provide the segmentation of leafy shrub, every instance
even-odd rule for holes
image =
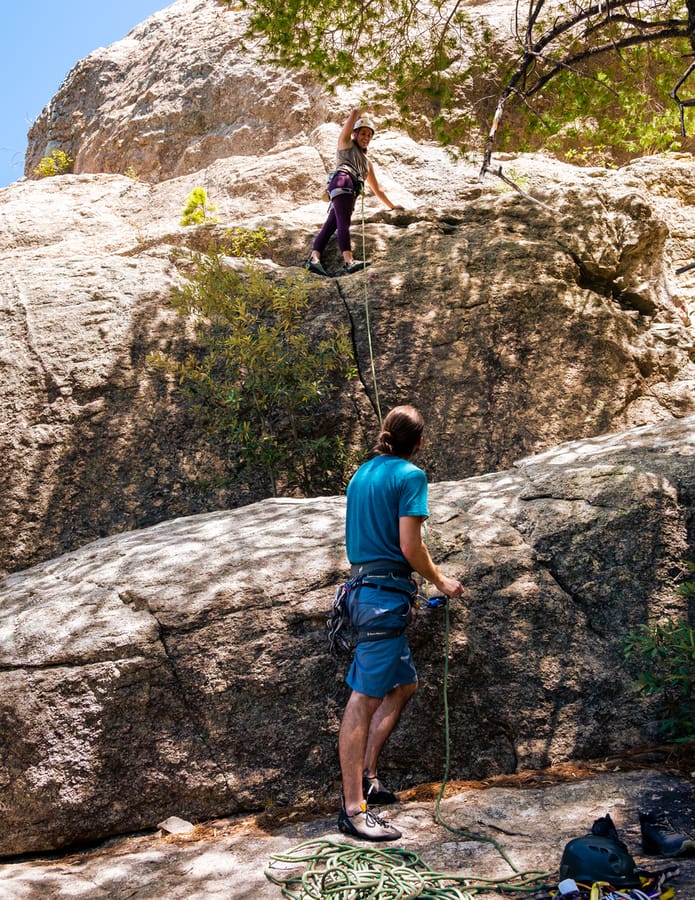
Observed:
[[[226,230],[222,239],[223,249],[229,255],[235,257],[258,257],[261,251],[268,243],[268,233],[262,226],[257,229],[253,230],[238,227]]]
[[[224,263],[225,247],[189,255],[190,270],[184,285],[172,294],[173,306],[193,321],[198,347],[181,361],[161,353],[149,357],[152,365],[174,376],[177,386],[212,436],[218,436],[234,449],[235,458],[231,461],[236,477],[265,476],[271,494],[299,492],[309,495],[342,489],[351,460],[341,439],[322,425],[322,412],[345,381],[356,376],[348,328],[321,321],[320,330],[313,325],[312,298],[305,274],[273,281],[248,257],[243,271],[237,272]],[[237,247],[256,247],[262,236],[257,232],[244,233],[239,228],[233,234]]]
[[[62,150],[54,149],[49,156],[42,158],[37,166],[33,169],[33,174],[38,177],[50,177],[67,173],[70,169],[73,162],[72,158]]]
[[[195,187],[188,196],[182,212],[182,217],[179,223],[183,226],[196,225],[217,222],[217,218],[211,217],[208,215],[216,210],[216,206],[208,202],[206,190],[202,187]]]
[[[636,690],[646,696],[658,695],[660,699],[658,710],[661,720],[659,724],[660,731],[666,738],[674,740],[692,740],[695,736],[695,632],[687,619],[667,618],[659,622],[641,625],[629,635],[625,647],[626,658],[637,657],[645,668],[640,672],[635,686]],[[695,600],[695,582],[684,582],[676,590],[690,601]],[[695,564],[685,563],[691,570],[695,571]]]

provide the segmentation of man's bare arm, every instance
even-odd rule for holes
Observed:
[[[399,517],[399,541],[401,551],[412,568],[427,581],[435,585],[438,590],[450,597],[459,597],[463,592],[463,587],[459,581],[455,579],[442,574],[432,560],[428,550],[422,538],[422,518],[413,516]]]

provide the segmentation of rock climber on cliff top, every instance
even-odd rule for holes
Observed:
[[[348,117],[339,135],[336,156],[336,168],[331,174],[327,189],[331,201],[326,221],[313,243],[311,255],[304,265],[310,272],[325,276],[329,276],[321,262],[321,256],[331,236],[337,231],[338,246],[343,256],[344,264],[340,274],[351,274],[365,268],[369,262],[354,259],[351,247],[350,224],[357,198],[364,190],[365,181],[381,201],[391,209],[403,209],[403,207],[392,203],[379,184],[372,165],[367,156],[368,147],[375,133],[373,121],[362,108],[354,108]]]

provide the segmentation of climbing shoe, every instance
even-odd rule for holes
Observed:
[[[359,260],[355,260],[350,264],[345,263],[343,270],[346,274],[352,274],[364,270],[371,263]]]
[[[643,850],[645,854],[670,857],[681,856],[695,852],[695,841],[690,835],[679,832],[672,826],[666,814],[662,811],[657,810],[639,814]]]
[[[365,801],[360,809],[350,817],[342,806],[338,821],[338,828],[342,833],[359,839],[376,842],[390,841],[401,838],[401,832],[374,812],[368,809]]]
[[[304,263],[304,267],[313,273],[326,277],[330,277],[320,262],[313,262],[310,258]]]
[[[364,798],[368,806],[376,806],[389,805],[398,802],[398,798],[393,792],[389,791],[377,777],[369,777],[365,771],[363,774],[363,788]]]

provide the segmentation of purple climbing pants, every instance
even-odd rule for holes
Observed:
[[[334,194],[327,219],[313,243],[312,250],[317,251],[321,254],[325,249],[331,236],[337,231],[337,239],[338,247],[341,252],[351,250],[350,224],[356,200],[356,195],[352,190],[352,179],[346,173],[338,172],[329,186],[331,190],[339,187],[346,192]],[[346,185],[336,183],[343,178]]]

